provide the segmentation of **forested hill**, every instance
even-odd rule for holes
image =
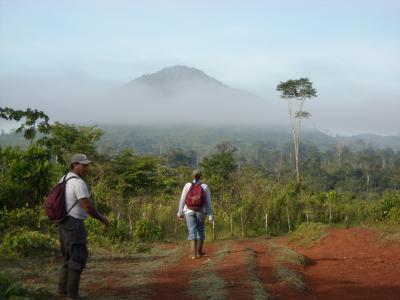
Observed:
[[[121,150],[125,148],[132,148],[141,153],[156,154],[165,152],[170,149],[180,148],[186,151],[192,150],[203,155],[211,151],[214,147],[222,142],[229,142],[241,152],[253,151],[256,148],[263,148],[276,149],[284,146],[291,141],[290,131],[285,128],[276,128],[264,129],[260,128],[217,126],[210,127],[189,125],[160,127],[138,126],[133,127],[123,126],[99,126],[105,133],[99,145],[100,147],[111,146],[115,149]],[[303,142],[316,145],[322,149],[326,149],[335,145],[335,139],[319,131],[313,130],[304,131],[303,138]]]
[[[100,149],[118,151],[128,148],[132,149],[141,154],[155,154],[164,153],[170,150],[179,148],[186,151],[193,151],[204,155],[212,150],[218,144],[222,142],[230,142],[241,152],[256,151],[260,149],[278,149],[292,142],[289,128],[263,128],[215,126],[211,127],[190,125],[146,126],[100,125],[99,128],[103,130],[104,134],[98,145]],[[317,130],[305,129],[302,135],[302,143],[306,145],[315,145],[322,151],[345,146],[353,150],[361,150],[370,147],[378,149],[390,148],[396,151],[400,151],[400,135],[384,136],[368,134],[347,137],[331,136]],[[0,146],[13,145],[26,145],[27,143],[21,135],[15,134],[8,134],[3,132],[0,136]]]

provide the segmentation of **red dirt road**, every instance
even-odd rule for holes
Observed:
[[[310,291],[303,295],[296,297],[296,299],[391,299],[400,299],[400,247],[397,245],[379,245],[376,240],[376,236],[373,232],[360,228],[354,228],[350,229],[333,229],[329,230],[329,235],[317,245],[310,249],[305,250],[299,249],[296,250],[311,259],[311,264],[302,271],[306,283]]]
[[[274,257],[269,254],[263,240],[231,241],[229,250],[215,267],[216,273],[224,280],[227,299],[253,299],[252,288],[249,276],[248,261],[248,250],[255,252],[256,272],[259,280],[267,291],[278,299],[338,299],[342,300],[351,299],[400,299],[400,245],[389,245],[383,246],[376,242],[376,235],[371,231],[360,228],[350,229],[330,229],[327,237],[310,249],[294,249],[308,258],[310,264],[304,268],[295,267],[302,275],[307,287],[307,292],[300,292],[285,284],[280,283],[274,275],[276,264]],[[156,275],[152,289],[153,299],[191,299],[187,292],[190,285],[190,275],[193,269],[200,267],[208,258],[191,261],[185,257],[175,265],[162,270]],[[212,261],[214,253],[218,250],[218,244],[212,244],[207,247],[209,257]],[[278,239],[279,243],[286,244],[286,239]]]

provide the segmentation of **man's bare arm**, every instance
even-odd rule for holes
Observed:
[[[109,223],[109,222],[107,218],[97,211],[95,207],[93,206],[88,198],[83,198],[79,200],[79,203],[82,209],[86,211],[90,216],[98,220],[108,227]]]

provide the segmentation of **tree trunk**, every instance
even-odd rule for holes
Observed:
[[[178,221],[175,217],[174,228],[174,238],[176,242],[177,239],[177,235],[178,225]]]
[[[244,231],[243,216],[243,210],[241,210],[241,216],[240,214],[241,218],[241,236],[244,237]]]
[[[282,169],[283,153],[283,149],[281,145],[280,154],[279,166],[278,177],[278,182],[280,182],[281,173]]]
[[[288,223],[288,229],[290,233],[291,231],[291,223],[290,219],[289,210],[288,206],[286,206],[287,219]]]
[[[233,214],[231,214],[230,223],[230,234],[232,238],[234,234],[233,233]]]
[[[370,182],[370,178],[368,170],[366,174],[367,178],[367,194],[369,192]]]
[[[268,235],[268,215],[266,212],[265,219],[266,233],[267,237]]]
[[[131,236],[133,232],[133,226],[132,219],[130,214],[128,214],[129,226]]]
[[[215,222],[213,219],[212,224],[213,238],[215,240],[216,240],[215,227]]]

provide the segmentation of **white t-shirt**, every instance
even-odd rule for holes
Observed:
[[[66,192],[65,196],[66,200],[66,210],[68,211],[74,204],[78,200],[85,198],[89,198],[89,194],[87,186],[84,180],[82,179],[76,174],[70,171],[67,175],[66,179],[74,176],[79,178],[73,178],[68,181],[66,185]],[[81,207],[79,203],[77,203],[68,214],[73,217],[79,219],[84,220],[89,216]],[[60,181],[60,182],[65,178],[63,176]]]

